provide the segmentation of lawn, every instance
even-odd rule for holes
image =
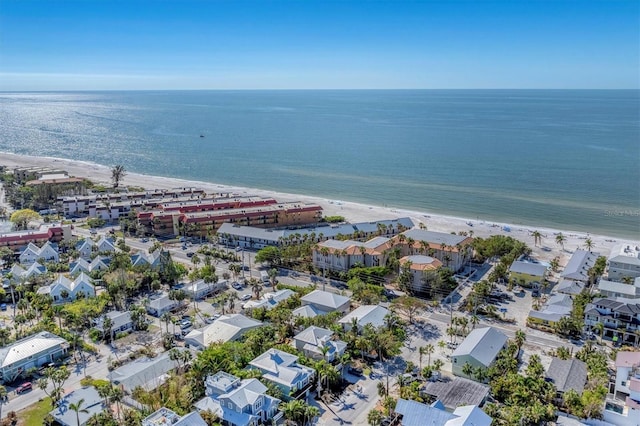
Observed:
[[[21,426],[42,426],[44,417],[52,410],[51,405],[51,401],[49,397],[46,397],[38,402],[26,408],[18,413],[19,423],[17,423]]]

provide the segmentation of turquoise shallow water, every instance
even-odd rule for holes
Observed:
[[[0,93],[0,151],[78,159],[109,165],[121,163],[130,171],[268,189],[491,220],[570,229],[630,238],[640,238],[640,92],[636,90],[606,91],[577,90],[557,91],[531,90],[417,90],[413,91],[215,91]]]

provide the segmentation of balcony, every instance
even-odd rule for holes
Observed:
[[[289,393],[288,398],[291,399],[298,399],[304,396],[309,389],[311,389],[313,383],[310,381],[309,383],[296,391],[293,391]]]

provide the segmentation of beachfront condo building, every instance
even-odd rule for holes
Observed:
[[[629,245],[621,245],[613,248],[608,259],[608,279],[612,281],[618,281],[631,280],[640,277],[640,247]]]
[[[67,241],[72,239],[70,226],[46,226],[46,225],[36,230],[27,230],[12,232],[0,233],[0,247],[7,247],[15,251],[16,253],[27,247],[31,243],[40,246],[47,242],[56,243],[64,240]]]

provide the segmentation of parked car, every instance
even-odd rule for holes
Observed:
[[[361,376],[363,375],[363,371],[362,368],[350,366],[347,371],[348,371],[348,373],[353,375],[356,376]]]
[[[234,251],[239,252],[243,250],[243,248],[239,246],[234,249],[236,250]]]
[[[232,285],[233,288],[239,291],[243,288],[241,284],[237,282],[233,282]]]
[[[142,238],[141,241],[142,243],[146,243],[149,242],[149,239],[145,237],[146,238]]]
[[[194,254],[193,252],[189,252],[185,255],[189,258],[191,258],[195,255]]]
[[[1,305],[0,303],[0,310],[2,311],[6,311],[7,309],[7,305],[6,303],[2,303]]]
[[[21,394],[28,391],[32,390],[32,383],[30,382],[25,382],[16,388],[16,392],[17,394]]]
[[[192,324],[191,320],[190,320],[185,319],[180,322],[180,328],[184,330],[192,326]]]
[[[250,300],[252,296],[250,294],[246,294],[241,297],[242,302],[243,301],[247,301]]]

